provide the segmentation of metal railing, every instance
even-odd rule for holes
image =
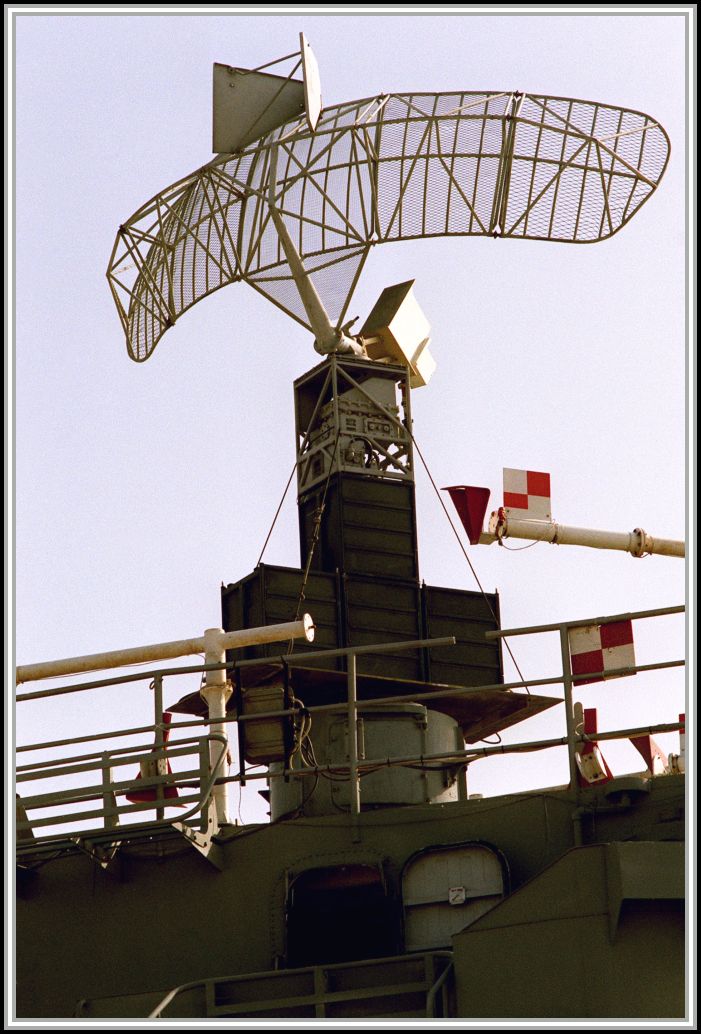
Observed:
[[[577,786],[578,768],[576,759],[578,740],[601,740],[604,736],[577,737],[572,693],[575,683],[591,681],[592,673],[577,676],[572,673],[569,633],[572,628],[602,625],[681,613],[686,609],[682,606],[677,606],[587,619],[581,619],[553,624],[526,627],[485,633],[485,638],[490,639],[550,632],[559,633],[566,720],[569,773],[571,786]],[[636,674],[641,671],[656,670],[684,665],[684,660],[611,669],[606,672],[607,678]],[[671,731],[668,727],[656,727],[628,732],[625,738],[654,732]],[[672,727],[682,728],[681,722]]]
[[[155,746],[118,748],[52,761],[32,763],[18,767],[18,783],[98,771],[98,781],[79,788],[30,796],[20,801],[25,812],[101,800],[101,808],[17,822],[18,837],[36,836],[35,829],[87,820],[103,820],[105,830],[115,830],[121,816],[156,809],[156,822],[163,822],[166,808],[193,805],[186,815],[177,814],[179,820],[200,813],[204,829],[209,798],[215,785],[268,778],[268,773],[244,772],[244,759],[240,758],[238,774],[213,779],[219,765],[212,766],[208,748],[212,741],[222,742],[222,758],[227,749],[226,738],[216,734],[194,736],[164,744],[163,681],[166,677],[225,668],[244,668],[271,662],[308,665],[341,657],[347,658],[347,701],[305,707],[306,712],[346,711],[350,730],[348,763],[284,768],[275,777],[307,778],[330,772],[349,773],[351,823],[357,826],[361,804],[361,779],[378,768],[431,762],[444,765],[467,765],[479,758],[497,754],[513,754],[567,746],[571,785],[577,786],[577,750],[583,743],[676,731],[684,727],[679,721],[586,735],[575,728],[572,692],[577,682],[591,680],[591,675],[572,675],[567,632],[574,627],[684,613],[683,606],[484,633],[487,639],[558,631],[561,645],[562,670],[551,678],[465,687],[451,687],[371,699],[371,704],[427,703],[448,693],[455,698],[473,693],[561,685],[564,690],[566,736],[427,754],[360,759],[358,745],[358,708],[369,702],[357,697],[357,657],[366,654],[452,645],[455,638],[430,639],[291,654],[222,664],[209,664],[156,670],[17,695],[19,701],[83,691],[117,684],[150,680],[154,693],[154,724],[115,732],[50,741],[17,748],[20,753],[151,732],[155,734]],[[115,768],[149,759],[185,757],[197,755],[197,764],[186,771],[147,778],[114,780]],[[606,671],[607,678],[682,666],[685,660],[673,660]],[[222,724],[291,717],[297,712],[290,708],[248,715],[229,715]],[[154,788],[155,801],[120,805],[117,800],[131,790]],[[169,724],[173,732],[206,728],[210,720],[199,719]],[[166,797],[166,787],[191,788],[194,782],[194,793],[171,800]]]
[[[199,815],[202,828],[207,829],[207,808],[214,783],[211,775],[209,747],[212,742],[221,743],[221,757],[227,752],[226,740],[217,735],[183,738],[171,744],[153,748],[131,746],[64,758],[58,761],[38,762],[17,766],[16,784],[49,780],[55,781],[71,776],[95,772],[97,780],[84,785],[17,798],[25,817],[28,811],[71,807],[99,800],[102,806],[82,811],[68,811],[30,820],[24,817],[18,818],[16,830],[18,839],[43,827],[57,826],[97,819],[103,820],[105,830],[123,830],[119,820],[126,815],[155,810],[157,823],[164,820],[166,808],[187,808],[185,814],[177,813],[180,822]],[[118,779],[114,775],[117,768],[136,765],[140,770],[142,762],[164,762],[184,757],[195,758],[196,764],[184,771]],[[149,800],[130,802],[129,795],[150,795]],[[195,789],[192,793],[181,795],[179,790],[184,787]],[[168,796],[168,790],[177,788],[178,797]]]
[[[363,1002],[370,1008],[380,1000],[392,997],[395,1006],[402,998],[419,996],[424,999],[424,1015],[428,1018],[448,1016],[448,984],[453,972],[453,952],[444,950],[435,951],[326,965],[197,980],[179,986],[170,990],[149,1014],[148,1019],[161,1019],[175,1000],[193,991],[200,991],[206,1004],[204,1011],[208,1018],[239,1017],[263,1018],[271,1011],[309,1009],[317,1019],[335,1015],[332,1009],[352,1001],[356,1005]],[[368,986],[361,981],[353,982],[353,975],[377,969],[384,971],[386,978],[385,982]],[[251,990],[259,980],[264,986],[258,998],[251,995]],[[344,976],[339,989],[334,989],[333,977],[336,973]],[[225,1004],[216,1005],[222,989],[227,993],[220,996],[229,999]],[[298,991],[290,990],[290,983],[296,981],[299,985]],[[236,994],[237,989],[244,989],[246,993],[239,999]],[[275,983],[280,983],[281,990],[276,994]],[[420,968],[421,975],[413,971]]]

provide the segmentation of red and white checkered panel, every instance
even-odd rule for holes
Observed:
[[[549,473],[503,468],[504,506],[508,517],[530,520],[551,521],[550,477]]]
[[[600,625],[583,626],[572,628],[568,632],[572,675],[595,675],[595,677],[578,680],[576,685],[583,685],[617,676],[606,674],[618,668],[635,666],[635,661],[632,624],[631,620]]]

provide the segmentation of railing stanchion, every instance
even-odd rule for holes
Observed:
[[[103,754],[102,773],[104,817],[104,828],[107,829],[113,828],[119,825],[119,820],[116,800],[116,796],[112,788],[112,784],[114,779],[113,773],[113,769],[109,763],[110,759],[109,753]]]
[[[576,735],[574,717],[572,688],[573,684],[570,660],[568,626],[562,626],[559,630],[563,676],[563,681],[569,768],[570,786],[572,790],[578,790],[578,769],[576,759]]]
[[[200,742],[199,748],[200,770],[200,787],[206,786],[208,780],[210,775],[211,742],[209,737],[203,737]],[[200,829],[203,834],[207,834],[209,827],[209,821],[212,809],[212,795],[208,795],[202,802]],[[211,790],[213,794],[214,786]]]
[[[348,670],[347,674],[348,692],[348,747],[350,798],[350,804],[353,838],[356,842],[359,838],[360,789],[358,767],[357,700],[357,663],[355,653],[351,652],[348,655]]]
[[[163,676],[159,674],[153,678],[154,702],[155,746],[157,761],[157,771],[160,767],[161,756],[160,752],[164,746],[164,735],[162,726],[163,718]],[[163,806],[163,786],[159,783],[156,789],[156,821],[162,821],[166,812]]]

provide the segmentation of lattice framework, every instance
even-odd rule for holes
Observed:
[[[221,155],[157,195],[120,226],[107,272],[132,359],[146,360],[166,330],[195,302],[229,283],[244,280],[305,326],[309,324],[270,216],[268,197],[272,147],[278,147],[275,197],[297,249],[334,324],[340,327],[370,247],[381,242],[445,235],[486,236],[585,243],[606,239],[622,228],[653,193],[668,165],[669,141],[663,128],[645,114],[591,102],[508,92],[383,95],[325,109],[312,135],[303,120],[286,124],[235,155]]]

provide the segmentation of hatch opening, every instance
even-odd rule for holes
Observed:
[[[357,864],[313,869],[299,874],[290,884],[287,905],[287,965],[291,968],[394,955],[398,950],[399,922],[394,901],[389,897],[381,869],[374,865]]]

